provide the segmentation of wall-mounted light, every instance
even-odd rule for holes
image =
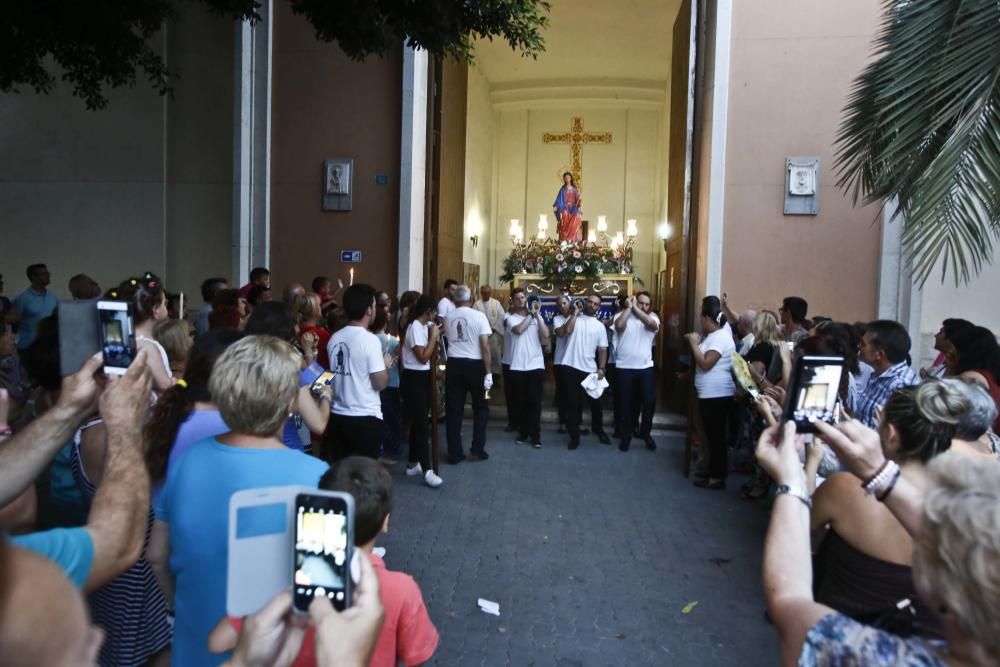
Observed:
[[[657,226],[657,235],[659,239],[665,241],[670,238],[671,234],[671,227],[669,222],[663,222]]]
[[[478,235],[474,235],[469,238],[469,239],[473,248],[477,248],[478,247],[479,237]]]
[[[626,229],[625,233],[628,237],[632,238],[636,237],[638,233],[637,226],[637,221],[634,219],[628,219],[626,225]]]
[[[606,216],[602,215],[598,215],[597,231],[601,233],[607,233],[607,225]]]

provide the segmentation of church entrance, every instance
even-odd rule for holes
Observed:
[[[682,335],[693,326],[688,285],[696,253],[690,251],[697,236],[692,207],[694,17],[690,0],[637,0],[626,7],[597,0],[554,0],[546,33],[546,51],[535,60],[521,58],[502,42],[478,42],[474,64],[437,63],[432,69],[431,99],[428,105],[428,175],[425,285],[436,291],[449,276],[476,288],[487,283],[506,307],[512,273],[541,274],[534,256],[529,265],[515,255],[526,244],[577,242],[613,252],[617,270],[628,274],[635,290],[649,291],[664,324],[657,348],[666,397],[671,394]],[[584,274],[582,284],[592,289],[595,276]]]

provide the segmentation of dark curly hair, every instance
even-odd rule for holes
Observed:
[[[104,298],[119,301],[123,301],[131,304],[134,324],[138,325],[152,319],[155,308],[166,298],[166,293],[161,279],[150,271],[142,275],[129,278],[121,282],[118,286],[107,291]]]

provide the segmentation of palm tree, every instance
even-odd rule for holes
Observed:
[[[911,261],[914,279],[921,286],[940,262],[942,282],[951,273],[956,283],[969,281],[992,259],[994,242],[1000,240],[1000,0],[885,0],[884,18],[874,45],[875,59],[854,82],[837,139],[838,185],[858,203],[886,202],[896,197],[904,220],[903,247]]]

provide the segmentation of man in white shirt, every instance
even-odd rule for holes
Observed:
[[[626,452],[629,448],[634,426],[638,420],[641,407],[642,422],[638,434],[649,450],[656,450],[655,442],[651,436],[652,421],[655,404],[654,366],[652,351],[660,324],[658,316],[651,312],[651,295],[643,290],[627,300],[626,307],[617,316],[614,323],[616,342],[616,389],[620,394],[620,404],[623,414],[615,414],[618,420],[617,429],[621,436],[619,449]]]
[[[454,292],[458,285],[456,280],[448,278],[443,285],[443,296],[439,301],[437,305],[437,314],[441,321],[445,319],[449,313],[454,310],[456,306],[454,302]]]
[[[448,463],[454,465],[465,459],[461,433],[463,413],[466,394],[471,394],[474,420],[472,439],[469,458],[473,460],[485,460],[489,458],[485,450],[486,429],[489,412],[488,401],[484,393],[492,387],[492,362],[489,341],[491,327],[485,315],[470,307],[471,292],[467,285],[458,285],[454,291],[455,308],[445,318],[445,335],[447,339],[446,394],[446,412],[448,451]]]
[[[504,319],[505,313],[502,304],[496,299],[492,298],[492,288],[488,285],[483,285],[480,290],[481,298],[473,304],[473,308],[486,316],[492,329],[490,337],[490,346],[493,365],[491,372],[495,374],[501,370],[502,345],[504,334]]]
[[[349,319],[348,324],[332,336],[327,346],[331,369],[335,374],[333,380],[333,398],[330,421],[323,440],[323,457],[331,463],[353,455],[361,455],[377,459],[383,432],[380,392],[388,385],[390,377],[388,369],[395,362],[395,358],[382,352],[381,341],[367,329],[375,313],[375,289],[369,285],[359,283],[349,287],[343,294],[343,306]]]
[[[570,436],[569,449],[575,449],[579,446],[580,426],[582,419],[582,402],[584,394],[581,384],[589,374],[596,373],[601,380],[605,377],[608,348],[606,327],[596,318],[601,306],[601,298],[594,294],[587,298],[584,312],[578,312],[575,304],[572,312],[563,325],[556,330],[557,335],[566,337],[565,352],[561,369],[564,376],[562,385],[567,413],[567,429]],[[611,444],[611,440],[603,429],[603,416],[600,399],[594,399],[586,395],[590,407],[593,432],[603,444]]]
[[[512,289],[510,306],[511,312],[504,317],[505,337],[511,340],[511,361],[510,368],[511,394],[515,404],[514,414],[517,420],[515,424],[518,430],[517,444],[530,444],[535,448],[541,448],[540,433],[541,400],[545,366],[543,345],[547,343],[549,335],[548,329],[541,314],[540,302],[535,300],[530,311],[527,306],[527,293],[521,287]]]

